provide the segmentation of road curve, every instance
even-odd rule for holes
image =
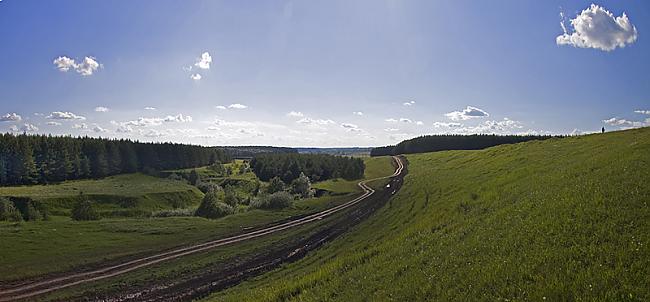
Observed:
[[[133,260],[123,263],[90,271],[40,281],[0,290],[0,302],[13,301],[32,297],[76,285],[112,277],[145,267],[184,256],[243,241],[267,235],[319,220],[359,203],[375,193],[374,189],[367,185],[369,182],[397,176],[402,172],[404,165],[399,157],[392,156],[398,167],[392,175],[362,181],[357,184],[365,193],[352,200],[337,206],[300,218],[277,225],[225,238],[176,249],[158,254]]]

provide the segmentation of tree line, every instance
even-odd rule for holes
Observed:
[[[258,154],[250,161],[250,167],[257,177],[263,181],[268,181],[274,177],[279,177],[284,183],[290,183],[299,177],[302,171],[311,181],[321,181],[334,178],[355,179],[362,178],[364,174],[365,165],[362,159],[349,157],[337,156],[322,154],[307,154],[285,153],[283,154]]]
[[[230,157],[220,148],[170,143],[143,143],[135,141],[84,137],[33,135],[22,134],[16,135],[7,133],[0,135],[0,185],[12,185],[43,184],[78,179],[97,178],[124,173],[145,172],[149,171],[187,168],[203,166],[218,162],[225,162],[230,161]]]
[[[379,156],[403,154],[420,153],[450,150],[476,150],[504,144],[510,144],[524,142],[534,140],[543,140],[559,136],[520,135],[497,135],[476,134],[472,135],[427,135],[403,141],[396,145],[373,148],[370,152],[371,156]]]

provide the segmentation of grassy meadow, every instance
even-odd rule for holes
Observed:
[[[515,300],[550,301],[648,301],[650,295],[650,128],[500,146],[478,151],[449,151],[409,155],[409,173],[402,188],[386,206],[353,230],[303,259],[214,295],[206,300],[213,301],[509,301]]]
[[[292,217],[325,209],[349,200],[361,191],[353,180],[354,187],[342,180],[333,181],[328,187],[335,194],[298,201],[293,207],[281,210],[248,210],[214,220],[197,217],[174,217],[156,218],[142,217],[120,218],[107,218],[97,221],[72,221],[67,214],[69,204],[59,204],[57,200],[70,200],[70,208],[80,190],[89,196],[106,196],[110,200],[120,200],[124,197],[162,196],[158,199],[151,199],[151,205],[146,208],[138,204],[140,210],[147,210],[170,207],[168,199],[174,200],[179,192],[190,192],[198,198],[193,204],[197,205],[203,193],[184,182],[175,181],[138,174],[128,174],[96,180],[72,181],[54,185],[40,186],[0,187],[0,195],[25,196],[44,201],[46,205],[62,215],[52,215],[50,220],[15,223],[11,222],[0,222],[0,252],[0,282],[14,280],[67,270],[81,266],[138,254],[144,254],[239,233],[243,230],[260,226]],[[366,178],[374,178],[391,174],[394,170],[390,158],[367,158]],[[103,211],[120,205],[100,202],[98,208]],[[241,179],[251,175],[238,175]]]

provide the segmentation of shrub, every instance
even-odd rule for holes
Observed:
[[[82,197],[74,206],[72,210],[71,217],[73,220],[80,221],[98,220],[101,218],[99,213],[95,209],[92,202]]]
[[[230,206],[235,207],[239,202],[239,200],[235,192],[233,187],[229,185],[227,185],[224,189],[225,196],[224,197],[224,202]]]
[[[13,203],[13,202],[6,198],[2,197],[0,197],[0,221],[22,221],[23,219],[22,215],[21,215],[20,211],[17,210]]]
[[[205,195],[201,203],[195,213],[196,216],[213,219],[223,217],[232,214],[234,211],[232,207],[222,202],[218,201],[216,193],[212,192]]]
[[[305,174],[301,172],[298,178],[295,179],[292,183],[291,187],[292,193],[296,194],[303,198],[307,198],[313,196],[313,193],[311,189],[311,184],[310,180]]]
[[[198,173],[194,168],[190,173],[188,179],[188,180],[190,184],[195,185],[200,181],[200,177]]]
[[[293,203],[293,196],[286,192],[283,191],[279,192],[264,196],[253,201],[251,201],[251,207],[261,209],[280,209],[290,207]]]
[[[179,181],[185,181],[185,179],[181,176],[175,173],[171,173],[167,178],[170,180]]]
[[[196,185],[197,188],[201,191],[206,194],[210,192],[216,192],[222,190],[222,188],[218,185],[210,182],[206,182],[199,180]]]
[[[268,187],[267,188],[267,193],[271,194],[285,190],[286,185],[285,184],[279,177],[275,177],[271,179]]]

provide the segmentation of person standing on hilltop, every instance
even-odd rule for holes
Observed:
[[[602,126],[601,133],[604,133],[605,132],[605,128],[603,127]]]

